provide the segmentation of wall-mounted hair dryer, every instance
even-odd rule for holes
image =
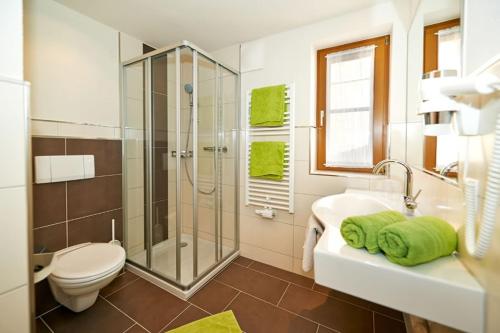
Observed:
[[[466,170],[463,177],[466,206],[465,238],[466,248],[471,255],[477,258],[483,258],[489,249],[493,235],[497,217],[497,208],[500,202],[500,54],[496,60],[487,65],[484,70],[477,70],[479,74],[464,78],[455,78],[442,83],[438,88],[440,96],[447,96],[453,99],[456,107],[454,127],[460,136],[468,136],[488,134],[494,131],[495,136],[485,190],[479,234],[476,238],[476,221],[478,220],[479,180],[467,177]],[[469,160],[466,155],[465,164]]]

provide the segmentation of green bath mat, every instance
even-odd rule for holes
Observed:
[[[165,333],[234,333],[241,333],[242,331],[239,326],[237,321],[232,311],[230,310],[207,317],[190,323],[169,331]]]

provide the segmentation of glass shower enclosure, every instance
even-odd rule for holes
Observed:
[[[180,296],[187,297],[235,257],[239,248],[238,228],[239,186],[239,76],[238,72],[218,62],[205,52],[187,41],[152,52],[123,63],[121,69],[122,97],[123,157],[124,245],[131,269],[143,276],[165,284],[165,288]]]

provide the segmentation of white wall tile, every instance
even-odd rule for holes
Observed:
[[[3,0],[0,12],[0,48],[3,52],[0,52],[0,76],[21,80],[23,79],[23,0]]]
[[[7,333],[12,333],[29,332],[30,330],[29,294],[28,287],[24,286],[4,294],[0,295],[0,332]]]
[[[295,160],[305,161],[309,161],[310,156],[309,152],[310,146],[310,128],[306,127],[295,128]]]
[[[30,0],[25,2],[24,23],[26,79],[33,84],[31,97],[32,107],[32,114],[35,118],[50,119],[80,123],[89,123],[119,127],[119,68],[118,31],[115,30],[54,1],[44,1]]]
[[[295,196],[295,208],[294,221],[294,225],[301,226],[307,226],[307,222],[309,217],[312,213],[311,207],[314,202],[322,197],[322,196],[304,194],[296,193]]]
[[[4,270],[0,277],[0,293],[1,293],[27,283],[28,275],[28,242],[27,238],[28,234],[27,225],[27,195],[24,187],[18,187],[14,188],[0,189],[0,214],[2,221],[0,224],[0,253],[2,253],[2,264]]]
[[[274,220],[265,219],[258,217],[253,218],[251,217],[242,215],[240,218],[240,240],[245,243],[290,256],[292,255],[293,237],[293,226],[288,224],[278,222]]]
[[[290,255],[286,255],[275,252],[249,244],[241,242],[240,247],[240,253],[241,255],[273,266],[290,271],[292,271],[293,265],[293,259]]]
[[[2,101],[2,109],[0,113],[0,156],[2,156],[2,163],[0,175],[0,188],[3,187],[24,185],[26,181],[26,153],[25,130],[25,119],[23,99],[24,99],[24,86],[8,82],[0,81],[0,101]]]
[[[31,123],[31,134],[35,136],[57,136],[58,134],[58,124],[54,122],[42,121],[32,120]]]

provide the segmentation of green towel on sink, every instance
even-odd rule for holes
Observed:
[[[250,176],[274,180],[280,180],[283,178],[284,168],[284,162],[285,142],[252,142],[251,146],[250,161]]]
[[[251,97],[251,102],[250,125],[253,126],[283,126],[284,122],[285,104],[285,95],[286,85],[278,85],[276,86],[272,86],[254,89],[252,90]]]
[[[405,221],[406,217],[402,214],[396,211],[392,211],[388,210],[368,215],[358,216],[352,216],[344,219],[341,225],[341,232],[342,236],[349,246],[356,248],[366,248],[369,253],[378,253],[380,250],[377,239],[379,230],[380,230],[384,227],[397,222]]]
[[[436,217],[428,216],[420,216],[412,219],[405,223],[401,223],[390,225],[380,230],[378,240],[380,248],[384,251],[388,259],[397,264],[407,266],[412,266],[431,261],[440,257],[450,255],[456,250],[457,244],[457,234],[453,227],[445,221]]]

